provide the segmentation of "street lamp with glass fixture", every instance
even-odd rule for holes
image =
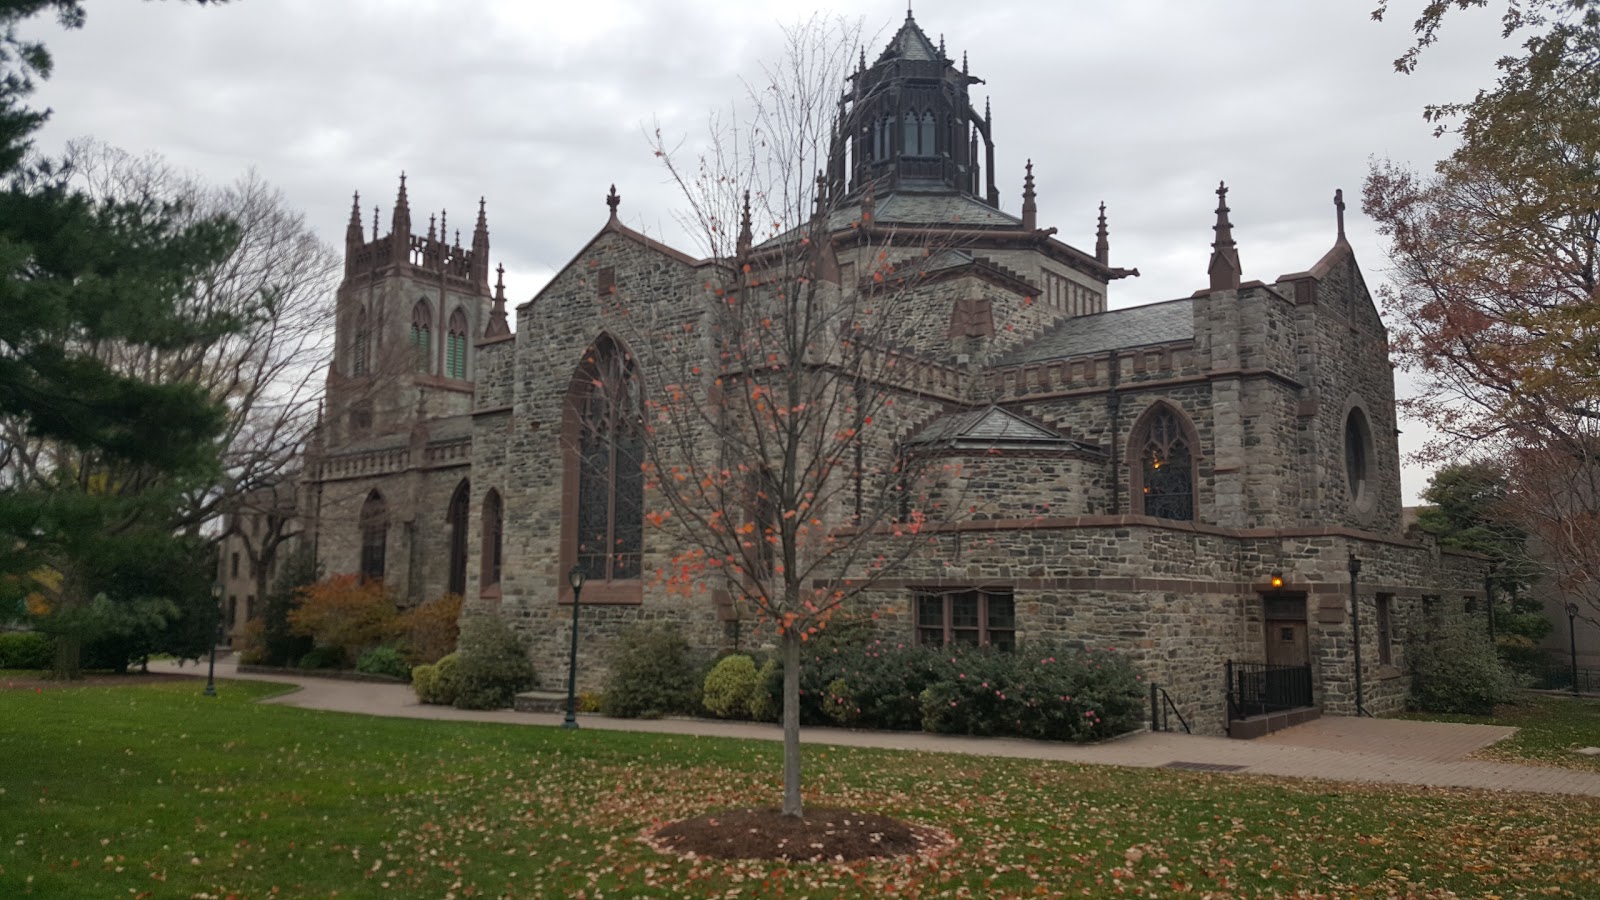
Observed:
[[[217,624],[213,636],[210,652],[207,684],[203,692],[203,696],[213,697],[217,696],[215,685],[215,674],[216,646],[221,638],[221,632],[223,616],[220,604],[222,593],[222,587],[220,583],[213,583],[211,590],[214,607],[217,617]]]
[[[1575,621],[1579,611],[1578,605],[1574,602],[1568,602],[1565,606],[1565,610],[1569,618],[1569,638],[1571,657],[1572,681],[1572,692],[1576,695],[1580,693],[1579,685],[1575,629]]]
[[[576,718],[576,683],[575,679],[577,660],[579,609],[582,589],[585,579],[585,573],[581,565],[573,565],[567,574],[567,580],[573,592],[568,688],[567,708],[562,727],[572,729],[579,728]]]

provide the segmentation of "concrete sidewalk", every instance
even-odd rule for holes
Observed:
[[[802,732],[805,744],[878,748],[1152,768],[1172,766],[1340,781],[1469,788],[1600,797],[1600,773],[1464,759],[1466,754],[1512,734],[1515,729],[1489,726],[1329,717],[1252,741],[1168,733],[1141,733],[1095,746],[1000,738],[972,738],[909,732],[884,732],[808,727]],[[559,714],[461,710],[418,704],[409,687],[290,675],[239,674],[231,660],[217,662],[218,678],[293,683],[301,689],[265,702],[311,709],[404,718],[486,722],[553,727],[562,722]],[[591,729],[726,737],[780,741],[781,729],[772,724],[690,719],[636,720],[581,715],[581,727]],[[152,662],[151,670],[204,677],[205,668]]]

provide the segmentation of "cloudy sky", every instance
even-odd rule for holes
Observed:
[[[796,3],[765,0],[244,0],[216,8],[135,0],[96,0],[82,31],[64,32],[42,19],[29,29],[55,52],[56,72],[37,97],[55,111],[39,143],[48,151],[87,134],[136,153],[154,151],[210,180],[227,182],[253,165],[334,244],[341,243],[352,191],[360,190],[367,222],[376,202],[386,227],[400,170],[408,172],[413,218],[444,208],[465,231],[480,195],[488,200],[493,258],[505,264],[511,295],[525,300],[604,223],[606,187],[617,184],[627,224],[693,251],[673,217],[683,205],[651,153],[644,132],[658,120],[667,133],[698,137],[710,112],[725,107],[778,51],[780,28],[816,11],[861,21],[872,58],[906,15],[901,0]],[[1183,297],[1205,284],[1217,181],[1226,179],[1245,278],[1267,280],[1308,268],[1334,240],[1332,191],[1342,187],[1350,204],[1350,236],[1372,284],[1384,276],[1383,247],[1359,213],[1359,190],[1370,159],[1386,157],[1425,168],[1450,149],[1420,117],[1427,102],[1464,99],[1493,80],[1493,60],[1504,51],[1492,13],[1475,11],[1452,18],[1416,75],[1395,75],[1390,62],[1408,46],[1415,3],[1398,0],[1390,22],[1369,21],[1373,0],[916,0],[916,20],[957,59],[964,50],[994,109],[998,177],[1005,209],[1018,211],[1024,160],[1034,160],[1042,224],[1055,225],[1064,241],[1092,250],[1095,207],[1104,200],[1110,217],[1112,264],[1139,268],[1143,276],[1112,285],[1112,307]],[[1408,499],[1425,485],[1426,471],[1406,467]],[[1422,427],[1404,422],[1403,447],[1415,447]]]

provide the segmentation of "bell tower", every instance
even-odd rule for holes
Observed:
[[[1000,197],[994,179],[992,118],[987,102],[981,116],[970,101],[969,87],[984,81],[969,74],[965,57],[959,70],[945,52],[942,38],[937,46],[927,37],[908,10],[907,18],[878,58],[869,68],[863,51],[857,71],[850,76],[850,87],[840,99],[840,131],[834,138],[829,160],[829,196],[854,198],[863,195],[871,185],[878,195],[897,189],[945,190],[964,194],[998,210]],[[983,163],[979,163],[981,139]]]
[[[485,336],[492,323],[493,286],[489,278],[489,238],[485,203],[480,199],[469,245],[463,247],[461,231],[449,232],[448,211],[428,215],[426,235],[412,234],[413,217],[405,174],[401,175],[388,235],[380,235],[379,209],[373,207],[370,237],[364,231],[358,194],[346,230],[344,275],[336,297],[336,353],[327,378],[328,434],[334,444],[371,435],[407,431],[421,419],[470,413],[474,388],[476,343]]]

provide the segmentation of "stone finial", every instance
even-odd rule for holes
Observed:
[[[1098,222],[1096,236],[1095,257],[1099,263],[1108,264],[1109,252],[1107,218],[1105,213],[1106,207],[1103,201],[1099,205]]]
[[[963,75],[969,75],[968,54],[965,49],[963,52],[962,65],[962,71]]]
[[[863,47],[859,48],[859,52],[858,71],[865,71],[867,65],[865,59],[864,45]]]
[[[753,233],[750,200],[750,191],[746,189],[743,196],[743,207],[741,217],[741,223],[736,245],[736,253],[738,258],[742,259],[748,256],[753,245]]]
[[[486,199],[481,197],[472,239],[472,265],[471,278],[480,285],[487,283],[489,250],[489,235],[486,216]]]
[[[359,243],[363,242],[363,236],[360,215],[359,192],[354,192],[352,208],[347,229],[347,242]]]
[[[454,240],[453,244],[454,248],[458,250],[461,249],[460,230],[456,229],[454,233]]]
[[[441,243],[448,241],[449,235],[449,230],[447,224],[447,210],[441,210],[439,220],[440,226],[439,235],[439,239]]]
[[[827,207],[827,181],[823,172],[819,170],[816,175],[815,181],[814,204],[814,216],[822,216]]]
[[[1213,251],[1208,269],[1210,280],[1210,290],[1237,290],[1241,280],[1241,268],[1236,245],[1231,233],[1232,226],[1228,216],[1230,210],[1226,202],[1227,188],[1225,183],[1219,182],[1218,194],[1217,222],[1214,228],[1216,237],[1213,243]]]
[[[620,196],[617,192],[615,185],[613,183],[606,198],[606,203],[610,210],[610,219],[615,221],[618,217],[618,208],[620,204]]]
[[[984,114],[985,122],[992,124],[992,116],[991,99],[987,95],[985,98],[985,112]]]
[[[507,305],[503,280],[504,268],[503,263],[496,266],[497,277],[489,321],[484,336],[488,338],[504,336],[510,334],[507,312]]]
[[[865,190],[862,195],[860,215],[862,228],[871,224],[875,215],[876,201],[875,193],[876,181],[869,181]]]
[[[1025,166],[1025,174],[1022,209],[1022,229],[1031,231],[1037,229],[1037,210],[1032,161],[1028,159]]]
[[[373,235],[375,241],[378,238],[379,234],[380,213],[378,205],[374,204],[373,223]]]
[[[1345,203],[1343,197],[1342,189],[1336,189],[1334,200],[1334,205],[1336,209],[1336,221],[1337,231],[1336,240],[1339,242],[1346,242],[1345,223]]]
[[[395,264],[406,264],[410,262],[410,247],[411,225],[405,173],[401,172],[396,204],[392,216],[391,234],[393,238],[390,248],[390,261]]]
[[[426,236],[428,241],[431,242],[436,239],[436,222],[437,218],[434,214],[430,214],[428,231]]]

